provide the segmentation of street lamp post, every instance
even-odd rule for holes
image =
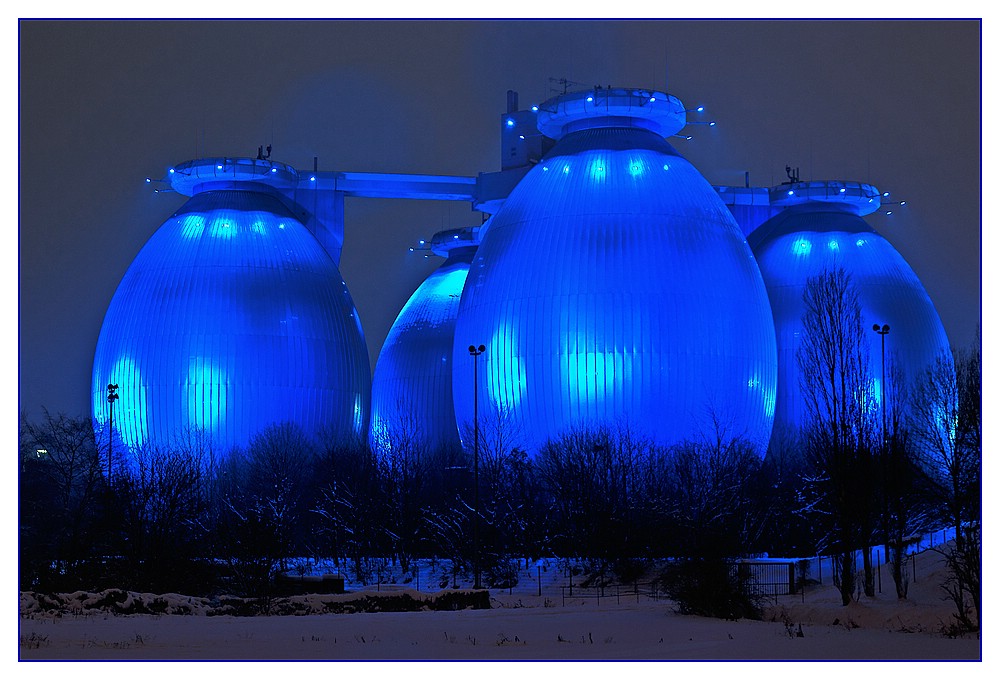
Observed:
[[[890,473],[887,453],[888,443],[886,432],[885,374],[885,338],[891,328],[886,324],[880,325],[875,323],[872,330],[881,336],[881,368],[882,378],[880,386],[882,415],[882,440],[881,463],[883,478],[883,483],[887,482]],[[890,554],[889,532],[886,531],[886,541],[883,548],[887,560]],[[879,592],[881,592],[881,569],[879,575]],[[898,553],[893,559],[894,564],[899,558]]]
[[[886,438],[886,415],[885,392],[885,336],[890,332],[890,328],[888,324],[879,325],[877,323],[873,325],[873,331],[877,333],[881,336],[881,369],[882,377],[880,385],[880,396],[882,411],[882,438],[884,443]]]
[[[107,389],[108,394],[107,399],[109,406],[109,430],[108,434],[109,438],[108,447],[108,481],[110,485],[112,474],[112,450],[113,428],[113,414],[114,404],[119,398],[117,392],[119,386],[116,384],[108,384]]]
[[[481,580],[479,546],[479,434],[478,411],[478,357],[485,352],[485,345],[474,346],[470,344],[469,351],[474,361],[474,525],[473,530],[474,552],[474,589],[481,589]]]

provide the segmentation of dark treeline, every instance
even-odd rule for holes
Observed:
[[[20,577],[23,590],[71,590],[110,586],[149,591],[212,592],[222,587],[215,576],[226,573],[225,588],[254,597],[294,557],[337,559],[354,579],[372,580],[372,558],[392,558],[406,573],[419,557],[451,559],[463,578],[474,572],[477,551],[484,586],[507,587],[516,577],[516,558],[575,557],[609,578],[637,576],[646,560],[668,556],[736,556],[775,549],[809,552],[808,535],[788,536],[780,498],[771,493],[775,472],[741,439],[699,442],[664,450],[637,439],[626,429],[600,428],[570,433],[547,444],[533,460],[518,448],[496,449],[484,440],[480,446],[478,535],[474,535],[476,513],[472,456],[460,450],[425,451],[411,445],[376,454],[366,444],[316,443],[288,423],[265,428],[246,449],[220,456],[195,432],[172,448],[146,448],[115,464],[110,485],[107,480],[107,446],[98,447],[89,420],[47,415],[37,424],[21,418]]]
[[[951,573],[944,594],[956,604],[956,629],[977,629],[981,596],[981,354],[978,341],[972,347],[941,358],[905,391],[898,379],[889,391],[886,414],[869,407],[864,374],[846,375],[841,369],[814,375],[810,425],[794,438],[774,443],[763,461],[752,444],[721,429],[709,438],[667,448],[651,444],[623,425],[573,431],[549,442],[532,458],[516,447],[510,418],[484,416],[480,425],[478,505],[472,454],[462,450],[423,450],[414,436],[396,437],[374,451],[364,442],[313,441],[290,423],[265,428],[245,449],[219,454],[205,437],[191,431],[171,447],[139,449],[125,459],[123,444],[115,438],[109,484],[107,438],[97,441],[90,420],[47,414],[39,421],[20,420],[19,575],[22,590],[67,591],[116,587],[139,591],[268,598],[278,574],[293,568],[292,558],[334,559],[355,581],[374,582],[380,560],[391,559],[405,572],[415,573],[417,559],[450,559],[456,581],[467,582],[478,566],[485,587],[504,588],[515,584],[517,559],[572,558],[598,580],[628,582],[645,575],[653,559],[672,558],[676,567],[663,584],[687,604],[722,596],[724,602],[687,607],[692,612],[747,616],[733,560],[767,553],[774,556],[838,555],[835,578],[846,603],[864,593],[873,597],[871,552],[875,546],[892,562],[897,597],[906,598],[905,548],[913,536],[932,529],[953,527],[957,538],[943,549]],[[861,372],[867,362],[848,341],[835,358],[808,357],[815,365],[843,360]],[[830,344],[822,341],[800,353],[829,351]],[[855,581],[854,559],[861,552],[860,582]]]

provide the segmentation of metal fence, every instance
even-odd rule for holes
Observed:
[[[773,597],[794,594],[797,590],[796,561],[760,560],[741,560],[733,565],[734,574],[751,595]]]
[[[666,599],[666,595],[655,582],[649,582],[641,583],[637,582],[629,585],[613,584],[601,586],[583,586],[571,584],[560,586],[562,597],[562,606],[566,605],[567,600],[580,599],[594,599],[599,607],[602,599],[606,601],[613,601],[617,604],[632,601],[639,603],[644,598],[655,600]]]

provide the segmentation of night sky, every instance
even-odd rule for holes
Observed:
[[[170,165],[207,156],[255,156],[259,145],[273,145],[272,158],[307,171],[318,156],[320,170],[470,175],[500,170],[499,126],[508,88],[519,92],[522,109],[554,95],[559,77],[579,83],[666,89],[691,108],[702,104],[717,127],[691,126],[692,140],[671,140],[711,183],[742,185],[747,170],[754,186],[786,181],[785,166],[799,167],[802,180],[840,179],[866,181],[909,203],[896,213],[866,219],[902,253],[930,293],[954,346],[972,341],[981,311],[981,35],[978,21],[643,21],[58,21],[22,21],[19,26],[19,408],[33,418],[46,409],[74,416],[89,416],[91,368],[104,312],[127,267],[153,232],[187,199],[174,193],[154,193],[144,178],[162,178]],[[407,252],[408,247],[438,230],[480,224],[482,217],[465,203],[348,198],[342,272],[358,307],[373,367],[385,335],[406,299],[441,260]]]

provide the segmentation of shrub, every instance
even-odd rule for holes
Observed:
[[[761,620],[762,612],[760,597],[752,594],[744,578],[732,562],[724,559],[687,559],[669,564],[662,577],[663,589],[675,603],[679,613],[732,620],[746,619]]]

